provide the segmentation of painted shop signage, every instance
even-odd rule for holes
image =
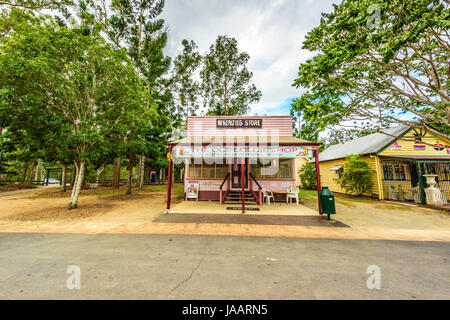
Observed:
[[[313,154],[311,146],[232,146],[176,146],[173,151],[174,155],[174,158],[247,158],[269,158],[273,159],[280,158],[312,158]]]
[[[262,128],[262,119],[216,119],[216,127],[219,128]]]
[[[391,145],[390,150],[398,151],[402,150],[403,146],[402,148],[402,145],[399,144],[398,141],[395,141],[394,144]]]
[[[426,145],[414,145],[414,150],[421,151],[426,150]]]
[[[444,145],[441,143],[437,141],[434,145],[434,149],[437,151],[441,151],[444,150]]]

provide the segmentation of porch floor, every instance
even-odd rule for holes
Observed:
[[[175,205],[171,209],[172,213],[205,214],[242,214],[240,210],[227,210],[227,207],[241,207],[240,204],[221,204],[217,201],[191,201],[184,201]],[[271,203],[270,207],[266,203],[260,206],[258,205],[246,205],[246,207],[259,208],[259,211],[246,211],[246,214],[263,215],[282,215],[305,216],[318,216],[318,212],[303,205],[280,203]]]

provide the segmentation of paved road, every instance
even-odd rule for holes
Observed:
[[[450,243],[361,240],[341,240],[179,235],[129,235],[31,234],[0,233],[0,299],[226,299],[395,299],[434,298],[450,299]],[[381,270],[381,290],[368,290],[366,284],[367,277],[366,270],[369,265],[378,265]],[[66,272],[68,265],[78,265],[81,271],[81,289],[69,290],[65,284],[69,276]]]

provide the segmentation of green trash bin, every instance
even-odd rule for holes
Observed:
[[[330,220],[330,215],[332,214],[336,214],[335,203],[334,196],[330,190],[326,187],[322,187],[320,194],[320,201],[323,214],[324,213],[328,215],[328,220]]]

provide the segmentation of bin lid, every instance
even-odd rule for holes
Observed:
[[[328,188],[329,187],[322,187],[321,191],[320,192],[320,196],[330,196],[334,195],[332,193]]]

